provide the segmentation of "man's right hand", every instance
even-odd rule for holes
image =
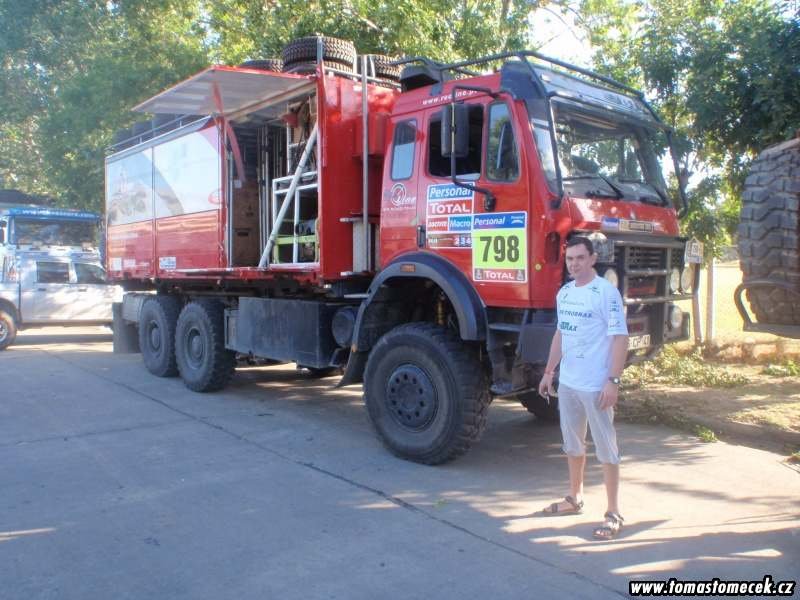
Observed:
[[[538,391],[541,396],[546,397],[550,395],[555,395],[555,390],[553,384],[554,375],[551,371],[551,373],[545,373],[540,381]]]

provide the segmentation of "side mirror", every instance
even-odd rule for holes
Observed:
[[[450,157],[454,155],[457,158],[463,158],[469,155],[469,120],[468,107],[463,104],[452,103],[444,107],[442,119],[441,134],[441,153],[443,157]]]

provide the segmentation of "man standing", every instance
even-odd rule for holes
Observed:
[[[557,296],[558,329],[552,341],[545,373],[539,385],[539,393],[545,397],[555,393],[553,383],[555,369],[560,364],[558,399],[564,451],[567,455],[570,480],[570,494],[561,502],[553,503],[542,511],[546,516],[582,513],[587,421],[591,431],[598,460],[602,463],[608,504],[603,525],[593,530],[596,539],[610,539],[616,536],[624,522],[619,510],[618,497],[620,460],[613,420],[620,379],[627,355],[628,337],[622,298],[617,288],[596,273],[594,268],[597,258],[590,240],[576,236],[566,244],[566,267],[573,281],[563,286]]]

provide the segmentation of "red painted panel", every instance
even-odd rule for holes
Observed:
[[[109,277],[115,281],[130,279],[149,278],[153,276],[153,238],[152,221],[147,221],[118,225],[108,226],[107,239],[106,260]]]
[[[353,270],[353,225],[340,219],[356,217],[362,214],[362,172],[361,141],[362,99],[360,82],[336,76],[320,78],[318,91],[321,141],[320,146],[321,157],[320,250],[320,277],[327,280],[341,279],[341,273]],[[377,154],[379,145],[383,146],[378,154],[369,159],[369,217],[374,220],[379,219],[383,160],[379,154],[384,152],[387,136],[383,131],[371,130],[369,134],[370,151]],[[369,84],[369,112],[376,116],[370,119],[370,128],[385,127],[386,119],[380,115],[389,115],[399,91]]]
[[[157,277],[174,277],[180,275],[174,270],[189,269],[218,268],[222,267],[219,248],[219,230],[220,224],[219,210],[161,218],[156,221],[156,257]]]

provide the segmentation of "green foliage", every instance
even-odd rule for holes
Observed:
[[[527,19],[539,6],[539,2],[415,0],[397,0],[391,3],[362,0],[314,0],[307,2],[265,2],[261,0],[43,0],[33,2],[0,0],[0,187],[11,187],[56,198],[61,205],[97,210],[103,209],[104,156],[116,129],[128,126],[138,118],[130,109],[139,102],[214,62],[236,64],[247,58],[278,56],[285,43],[297,36],[319,33],[354,40],[360,52],[419,55],[446,60],[490,54],[495,51],[531,47]]]
[[[580,7],[593,44],[597,49],[595,60],[599,69],[646,91],[666,121],[675,128],[675,140],[682,157],[680,166],[691,171],[707,165],[714,173],[697,184],[691,194],[692,213],[687,223],[687,231],[706,241],[710,255],[729,242],[738,218],[741,186],[749,163],[759,150],[789,138],[800,125],[800,77],[796,66],[800,63],[800,22],[787,3],[747,0],[635,0],[627,3],[614,0],[581,0]]]
[[[672,346],[666,346],[657,357],[650,361],[628,367],[623,373],[623,386],[627,388],[643,388],[652,383],[670,385],[689,385],[697,387],[720,388],[730,388],[748,383],[748,378],[724,366],[709,363],[702,355],[700,349],[696,348],[688,354],[681,354]]]
[[[30,3],[0,0],[0,82],[0,180],[4,185],[55,197],[63,205],[101,211],[103,203],[103,159],[114,130],[136,119],[129,110],[134,104],[206,64],[205,32],[198,23],[201,12],[195,0],[103,2],[96,0],[67,0]]]
[[[800,365],[791,359],[787,359],[783,363],[775,364],[770,364],[765,367],[762,372],[764,374],[779,377],[786,377],[791,376],[795,377],[800,375]]]
[[[695,435],[702,441],[706,443],[713,443],[719,441],[714,431],[704,426],[696,425],[694,431]]]

